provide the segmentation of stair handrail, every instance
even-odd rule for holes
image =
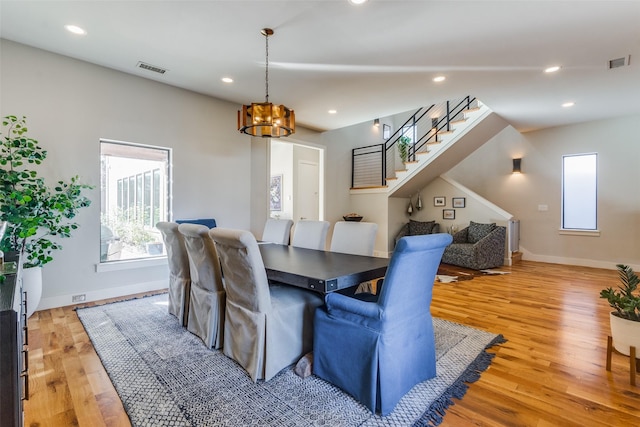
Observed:
[[[477,99],[468,95],[459,100],[454,107],[451,107],[452,102],[448,100],[437,105],[433,104],[427,107],[420,107],[388,138],[381,144],[375,144],[352,149],[352,171],[351,188],[355,188],[356,176],[356,158],[360,156],[375,155],[380,152],[380,185],[384,187],[387,183],[387,179],[390,174],[387,170],[388,165],[387,156],[403,135],[403,131],[410,122],[418,131],[418,125],[425,116],[434,109],[438,109],[442,105],[447,106],[443,116],[436,121],[433,117],[429,130],[425,132],[410,145],[408,153],[407,161],[415,161],[416,157],[416,153],[420,152],[424,147],[426,152],[429,151],[425,148],[428,144],[437,142],[439,133],[443,131],[449,132],[451,129],[451,122],[461,115],[466,110],[471,108],[472,103]]]

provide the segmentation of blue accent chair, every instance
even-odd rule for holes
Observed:
[[[210,229],[217,227],[216,220],[212,218],[204,218],[202,219],[190,219],[176,220],[175,222],[178,224],[186,223],[193,224],[202,225],[206,226]]]
[[[347,296],[336,292],[325,295],[325,305],[316,309],[314,324],[314,344],[313,371],[315,375],[341,388],[374,412],[388,415],[404,395],[415,385],[436,376],[435,341],[430,307],[435,276],[445,247],[451,243],[452,238],[449,234],[439,233],[419,236],[408,236],[400,239],[392,255],[387,272],[377,295],[363,293]]]

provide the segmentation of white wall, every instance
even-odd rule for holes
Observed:
[[[96,187],[88,194],[94,203],[78,215],[80,228],[73,237],[62,241],[64,249],[54,254],[54,261],[44,267],[43,308],[71,304],[71,295],[85,293],[88,300],[164,287],[167,283],[168,271],[165,261],[153,267],[96,273],[95,267],[99,260],[99,185],[100,181],[99,140],[103,138],[169,147],[173,148],[173,212],[175,218],[214,217],[220,226],[249,229],[251,208],[249,163],[251,138],[239,134],[236,129],[236,105],[138,77],[93,65],[0,39],[0,115],[27,116],[29,135],[39,141],[49,154],[42,168],[43,174],[52,182],[79,174],[82,181]]]
[[[615,268],[616,263],[631,264],[636,270],[640,265],[640,196],[637,173],[640,162],[640,145],[637,140],[640,133],[640,116],[636,115],[554,128],[521,134],[509,126],[446,174],[508,211],[521,221],[520,247],[524,252],[524,259],[608,268]],[[598,152],[598,227],[601,234],[597,237],[560,234],[562,154]],[[511,174],[513,157],[522,157],[522,174]],[[548,211],[539,211],[538,205],[548,205]]]
[[[640,270],[640,195],[636,173],[640,160],[640,145],[637,141],[640,130],[640,116],[636,115],[555,128],[521,134],[511,127],[505,129],[451,169],[446,175],[501,208],[504,212],[500,215],[467,197],[467,208],[456,210],[456,220],[442,220],[442,207],[433,208],[433,196],[447,196],[447,208],[451,208],[451,197],[465,197],[465,193],[438,180],[426,185],[421,192],[425,209],[410,218],[422,220],[436,219],[444,228],[455,223],[460,228],[471,220],[479,222],[494,221],[505,225],[509,215],[520,220],[520,247],[526,259],[548,262],[608,268],[615,268],[615,263],[626,263]],[[328,220],[335,222],[346,212],[358,212],[368,218],[381,219],[386,215],[388,223],[388,234],[382,242],[376,242],[376,251],[390,250],[397,231],[410,217],[406,213],[408,198],[389,198],[387,214],[377,212],[381,207],[371,202],[371,196],[359,196],[350,193],[351,152],[353,148],[382,142],[381,136],[375,132],[370,121],[356,125],[323,133],[321,138],[328,148],[327,201]],[[598,152],[598,211],[599,237],[560,234],[561,184],[561,159],[563,154],[585,153]],[[511,174],[512,160],[516,157],[522,157],[522,174]],[[538,211],[538,205],[548,205],[548,211]]]

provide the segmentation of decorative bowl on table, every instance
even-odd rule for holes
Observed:
[[[349,213],[351,214],[344,215],[343,218],[345,221],[349,221],[358,222],[362,220],[363,218],[364,217],[360,215],[355,213]]]

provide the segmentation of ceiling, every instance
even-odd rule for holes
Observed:
[[[298,1],[62,1],[0,0],[0,37],[239,104],[264,101],[265,41],[259,30],[268,26],[276,32],[269,40],[269,101],[295,109],[298,124],[317,130],[335,129],[467,95],[474,95],[521,132],[640,112],[640,1],[593,0],[407,1],[372,0],[357,7],[346,0]],[[609,60],[631,56],[630,65],[609,70]],[[140,61],[169,70],[162,75],[136,67]],[[70,34],[62,27],[73,23],[88,31],[83,37]],[[562,66],[560,71],[547,75],[542,69],[555,64]],[[446,75],[446,81],[434,84],[432,77]],[[576,102],[572,108],[561,108],[562,102]],[[231,84],[221,82],[224,75],[235,79]]]

